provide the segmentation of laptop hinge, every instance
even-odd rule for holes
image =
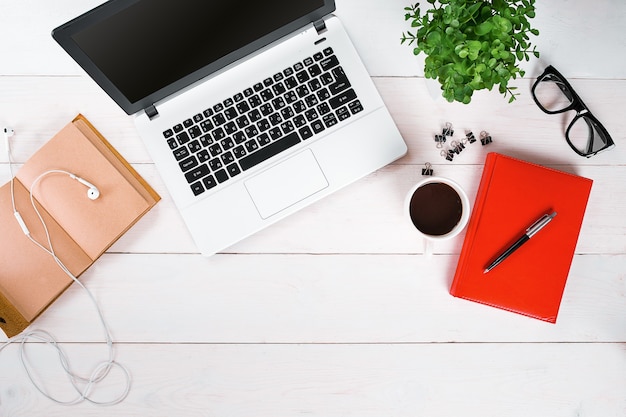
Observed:
[[[151,120],[157,116],[158,116],[158,112],[155,106],[153,105],[151,105],[145,109],[146,114],[150,120]]]
[[[314,21],[314,26],[317,31],[318,35],[321,34],[327,30],[324,20],[319,20],[315,22]]]

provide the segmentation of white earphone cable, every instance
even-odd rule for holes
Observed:
[[[104,332],[105,340],[109,350],[108,360],[98,363],[88,378],[79,376],[71,371],[68,358],[52,335],[42,330],[32,330],[8,340],[0,346],[0,353],[10,344],[20,344],[20,359],[23,367],[30,381],[40,393],[49,399],[61,405],[73,405],[85,401],[104,406],[117,404],[124,400],[130,392],[131,382],[131,377],[127,368],[114,360],[113,340],[101,310],[93,294],[71,272],[56,255],[47,225],[36,205],[33,195],[33,189],[45,176],[55,174],[65,174],[76,180],[75,175],[67,171],[55,169],[44,172],[35,179],[29,189],[29,193],[31,204],[41,223],[45,232],[48,248],[32,237],[18,212],[15,201],[14,180],[12,165],[12,157],[7,132],[5,129],[5,140],[7,149],[9,168],[11,177],[10,188],[13,211],[21,225],[27,238],[44,251],[49,254],[63,271],[67,275],[86,292],[95,307]],[[68,401],[62,401],[52,396],[37,383],[32,373],[32,369],[26,357],[26,343],[32,340],[43,342],[57,351],[61,365],[69,380],[71,385],[78,395],[75,399]],[[124,391],[118,396],[109,401],[103,402],[97,401],[90,397],[91,392],[94,386],[105,379],[113,368],[120,369],[125,379]]]

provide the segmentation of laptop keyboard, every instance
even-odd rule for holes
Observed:
[[[189,184],[192,191],[196,196],[234,177],[279,153],[312,137],[364,110],[332,48],[327,48],[310,57],[287,68],[220,102],[166,130],[163,134]]]

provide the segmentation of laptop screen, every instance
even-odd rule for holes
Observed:
[[[142,109],[215,71],[334,10],[334,1],[326,0],[175,0],[113,0],[54,30],[52,35],[80,65],[130,114]]]

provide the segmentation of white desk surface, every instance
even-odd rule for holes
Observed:
[[[130,120],[50,38],[51,29],[99,3],[95,0],[0,0],[0,125],[12,125],[17,133],[12,144],[16,161],[22,162],[79,112],[85,114],[156,189],[164,199],[83,275],[82,280],[94,293],[113,332],[117,360],[130,369],[133,383],[129,397],[120,405],[102,408],[86,403],[71,407],[57,406],[38,393],[26,378],[14,346],[0,352],[0,416],[362,416],[549,416],[622,417],[626,415],[626,153],[624,114],[626,99],[625,25],[626,3],[620,0],[540,0],[534,25],[542,31],[536,42],[543,60],[529,65],[527,78],[517,81],[522,96],[512,105],[496,93],[477,92],[471,105],[452,104],[431,97],[421,75],[420,60],[398,41],[405,26],[403,9],[410,1],[337,0],[337,10],[410,148],[407,156],[326,199],[209,259],[199,256]],[[420,168],[429,160],[438,174],[461,182],[473,199],[487,151],[498,151],[589,177],[595,182],[556,325],[454,298],[447,293],[464,235],[436,247],[434,256],[423,256],[421,243],[404,223],[401,208],[405,192],[421,177]],[[613,136],[617,148],[586,160],[571,152],[563,137],[565,117],[545,115],[536,107],[529,94],[530,84],[545,63],[553,63],[569,80]],[[87,296],[74,284],[32,326],[48,330],[60,340],[76,372],[85,374],[106,355],[99,324]],[[449,120],[457,129],[488,130],[495,140],[487,149],[475,144],[449,163],[439,156],[432,137]],[[50,391],[68,400],[72,396],[54,353],[41,344],[31,344],[27,351]],[[101,400],[117,391],[118,374],[95,391]],[[6,156],[0,155],[0,181],[8,181]]]

